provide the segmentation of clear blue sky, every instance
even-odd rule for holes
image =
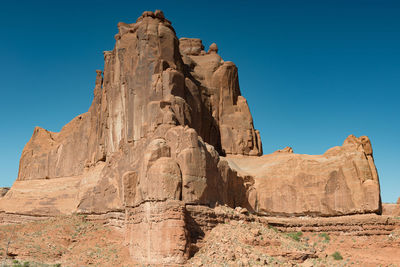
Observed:
[[[0,49],[1,53],[0,76],[0,111],[2,115],[0,135],[0,186],[11,186],[17,176],[20,153],[31,136],[35,125],[57,132],[75,116],[87,111],[91,102],[95,78],[95,69],[103,69],[103,50],[112,50],[119,20],[130,24],[145,10],[162,9],[167,18],[171,20],[179,37],[197,37],[202,39],[206,47],[214,41],[218,44],[222,58],[237,63],[242,94],[248,99],[256,127],[260,130],[265,154],[291,145],[296,153],[319,154],[336,145],[340,145],[349,134],[367,135],[371,138],[381,183],[383,202],[395,202],[400,195],[400,14],[400,1],[368,0],[300,1],[161,1],[126,1],[2,1],[0,9]]]

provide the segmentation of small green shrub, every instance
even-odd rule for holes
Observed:
[[[330,236],[326,233],[320,233],[319,236],[320,237],[324,239],[323,242],[328,243],[329,243],[330,239]]]
[[[337,251],[333,253],[332,256],[335,260],[342,260],[343,258],[341,254]]]
[[[290,233],[286,234],[291,238],[296,241],[300,241],[301,237],[303,234],[300,230],[299,232]]]
[[[12,267],[25,267],[17,260],[13,260],[12,263],[13,264]]]
[[[12,262],[12,267],[24,267],[18,260],[14,259]]]

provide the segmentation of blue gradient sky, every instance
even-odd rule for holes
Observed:
[[[0,76],[0,111],[2,115],[0,135],[0,186],[11,186],[17,176],[20,153],[31,136],[35,125],[57,132],[75,116],[88,110],[92,97],[96,69],[103,69],[103,50],[112,50],[119,20],[130,24],[145,10],[162,9],[167,18],[171,20],[179,37],[194,37],[201,38],[206,47],[214,41],[218,44],[221,56],[226,60],[234,61],[238,67],[242,93],[248,100],[256,127],[260,130],[265,154],[291,145],[296,153],[319,154],[336,145],[340,145],[349,134],[367,135],[371,138],[381,183],[383,202],[395,202],[400,195],[400,104],[400,1],[369,0],[323,1],[196,1],[157,1],[148,4],[143,1],[2,1],[0,9],[0,49],[1,53]]]

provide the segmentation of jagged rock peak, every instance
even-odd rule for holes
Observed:
[[[179,39],[179,46],[180,52],[184,55],[194,55],[192,56],[202,55],[206,54],[204,50],[204,45],[202,44],[202,40],[197,38],[188,38],[184,37]]]
[[[136,20],[136,23],[132,23],[130,24],[122,22],[119,22],[117,26],[119,30],[118,34],[115,35],[115,39],[118,40],[122,37],[121,36],[127,33],[134,33],[138,28],[140,23],[145,22],[147,21],[145,20],[155,20],[160,23],[171,28],[174,32],[175,33],[174,29],[171,26],[171,22],[165,18],[163,11],[159,10],[154,11],[156,12],[148,11],[144,11],[140,17]]]
[[[211,54],[217,54],[218,52],[218,47],[216,43],[212,43],[209,47],[209,49],[207,53],[204,49],[204,45],[202,44],[202,40],[197,38],[189,38],[183,37],[179,39],[179,48],[182,55],[195,56]]]
[[[288,147],[288,146],[284,148],[276,151],[274,152],[275,154],[280,153],[293,153],[293,149],[292,147]]]
[[[218,53],[218,47],[216,43],[212,43],[209,47],[208,53],[210,54],[213,53]]]

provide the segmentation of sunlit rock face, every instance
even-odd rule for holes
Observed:
[[[246,100],[241,94],[238,79],[238,70],[234,63],[222,59],[218,54],[218,47],[214,42],[206,52],[200,39],[184,38],[178,39],[173,28],[161,11],[152,12],[146,11],[133,24],[119,23],[114,50],[104,52],[104,70],[96,70],[94,98],[88,112],[78,116],[56,133],[37,127],[22,153],[18,177],[12,188],[0,201],[0,211],[7,213],[50,216],[75,213],[104,214],[111,212],[124,212],[126,237],[134,261],[147,264],[182,264],[188,259],[193,221],[188,219],[187,205],[246,207],[250,211],[261,214],[334,216],[344,214],[380,212],[381,207],[378,175],[374,164],[371,145],[368,138],[350,136],[341,147],[336,147],[319,156],[297,155],[290,147],[262,157],[262,146],[259,131],[254,129],[253,120]]]
[[[231,167],[237,171],[241,176],[251,176],[255,179],[254,189],[251,193],[249,199],[251,206],[258,212],[262,214],[283,215],[289,216],[298,215],[329,216],[364,213],[380,213],[381,207],[379,181],[372,155],[371,144],[367,136],[357,138],[351,134],[341,146],[331,148],[322,155],[310,155],[294,154],[292,148],[286,148],[264,156],[253,158],[237,156],[228,158]]]

